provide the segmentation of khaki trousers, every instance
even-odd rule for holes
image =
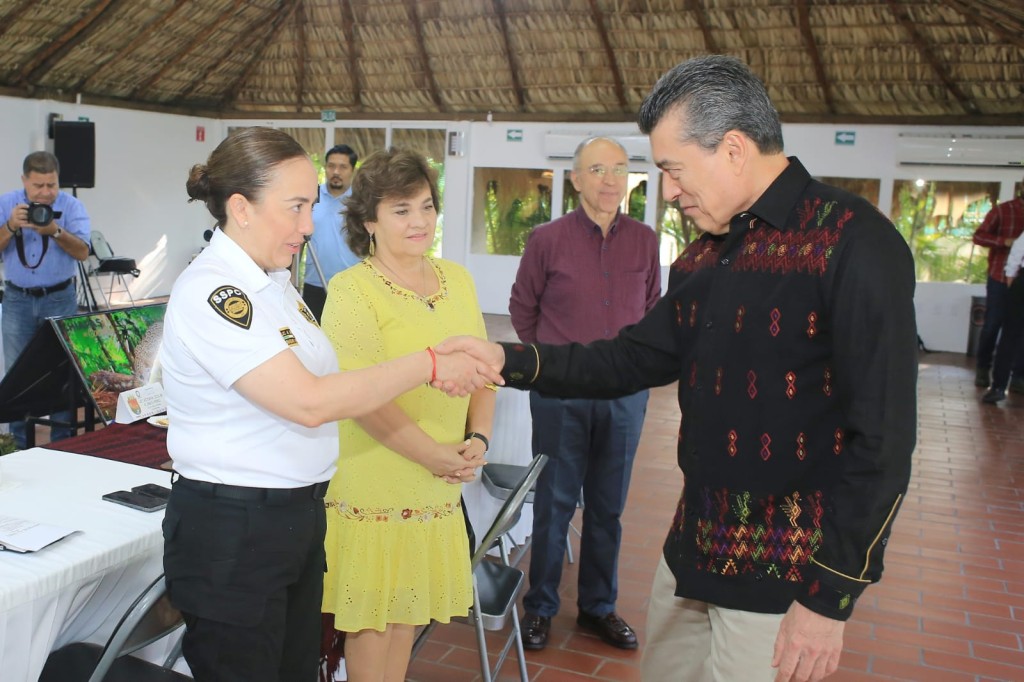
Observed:
[[[771,665],[775,640],[784,614],[764,614],[724,608],[699,601],[674,596],[676,581],[663,556],[659,562],[652,588],[642,655],[641,678],[644,682],[773,682],[777,671]]]

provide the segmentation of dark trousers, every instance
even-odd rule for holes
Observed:
[[[533,452],[548,454],[550,459],[537,482],[534,500],[534,517],[530,567],[530,587],[524,599],[525,610],[531,614],[550,617],[558,612],[560,604],[558,592],[566,546],[566,534],[582,490],[585,504],[582,523],[577,606],[582,611],[601,617],[614,610],[617,598],[617,567],[621,537],[621,515],[625,505],[633,463],[647,406],[648,391],[614,400],[564,399],[545,397],[535,391],[530,395],[533,424]]]
[[[319,323],[322,319],[322,314],[325,306],[327,295],[327,291],[322,287],[309,284],[303,284],[302,297],[307,306],[313,314]]]
[[[1024,378],[1024,373],[1019,368],[1020,362],[1016,363],[1018,368],[1014,367],[1014,360],[1022,355],[1022,340],[1024,340],[1024,276],[1018,276],[1010,287],[1007,295],[1004,322],[995,355],[995,360],[993,371],[992,388],[1006,390],[1010,379],[1011,369],[1015,377]]]
[[[983,368],[993,367],[993,356],[996,352],[998,338],[1007,318],[1009,289],[1006,284],[989,277],[986,286],[986,306],[984,322],[979,338],[976,367]],[[1005,359],[1011,363],[1011,368],[1015,376],[1024,376],[1024,351],[1019,345],[1007,351],[1011,355]]]
[[[196,680],[223,682],[312,682],[318,678],[321,631],[321,607],[325,566],[324,537],[327,525],[323,500],[310,494],[269,498],[255,502],[229,499],[184,487],[181,480],[175,481],[163,524],[165,544],[164,565],[171,603],[185,614],[186,629],[182,650]]]

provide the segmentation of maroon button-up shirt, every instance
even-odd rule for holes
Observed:
[[[1024,200],[1019,197],[997,205],[986,216],[983,222],[977,229],[973,237],[973,242],[979,245],[989,247],[988,266],[988,276],[1002,283],[1006,283],[1005,266],[1011,247],[1005,241],[1016,240],[1024,231]]]
[[[512,323],[521,341],[557,344],[569,342],[588,343],[595,340],[614,338],[622,327],[638,322],[661,296],[661,275],[657,236],[650,227],[621,213],[616,217],[606,237],[580,206],[573,212],[535,228],[528,240],[511,293],[509,308]]]

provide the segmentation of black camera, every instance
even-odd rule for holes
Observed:
[[[41,227],[49,225],[54,218],[60,218],[62,214],[60,211],[54,211],[51,205],[33,202],[28,205],[27,212],[27,218],[30,223]]]

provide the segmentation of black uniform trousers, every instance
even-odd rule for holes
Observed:
[[[186,626],[182,650],[196,680],[224,682],[296,682],[316,680],[318,675],[323,580],[326,564],[324,548],[326,521],[323,499],[327,482],[292,490],[251,488],[208,483],[179,477],[174,483],[163,523],[165,572],[171,603],[184,614]]]

